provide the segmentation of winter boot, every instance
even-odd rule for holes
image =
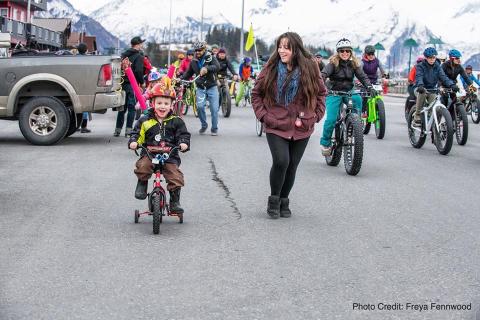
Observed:
[[[183,214],[184,210],[185,209],[181,208],[180,201],[180,188],[177,189],[172,191],[170,191],[170,210],[172,213]]]
[[[280,200],[279,196],[269,196],[268,201],[268,205],[267,212],[269,216],[273,219],[275,219],[279,218],[280,214]]]
[[[126,128],[125,133],[125,137],[130,137],[131,131],[132,133],[132,128]]]
[[[135,198],[141,200],[142,200],[146,199],[147,195],[148,181],[144,181],[138,180],[135,192]]]
[[[289,199],[287,198],[280,198],[280,217],[288,218],[291,217],[291,211],[289,208]]]
[[[115,128],[114,135],[114,137],[119,137],[119,136],[121,132],[122,128]]]

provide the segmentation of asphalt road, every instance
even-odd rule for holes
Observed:
[[[265,212],[269,191],[268,176],[271,160],[265,137],[256,137],[253,110],[234,108],[230,119],[220,118],[219,136],[198,136],[199,122],[190,115],[185,118],[192,135],[192,151],[184,155],[182,168],[187,178],[181,201],[186,211],[184,225],[172,217],[165,218],[159,236],[152,235],[151,217],[142,217],[139,224],[134,224],[133,213],[136,208],[144,209],[146,204],[133,198],[136,179],[132,171],[136,157],[127,147],[125,137],[112,137],[115,113],[96,115],[90,124],[91,134],[76,134],[56,146],[38,147],[27,144],[19,132],[17,122],[0,121],[0,319],[436,319],[476,319],[480,301],[480,235],[479,230],[480,126],[470,123],[470,137],[466,147],[454,146],[449,156],[440,156],[430,141],[420,150],[410,147],[402,111],[403,99],[386,97],[387,131],[384,141],[379,141],[371,134],[365,138],[365,153],[361,173],[354,178],[346,174],[342,163],[336,168],[328,167],[320,156],[319,140],[322,124],[318,125],[302,160],[291,196],[292,219],[269,220]],[[405,310],[408,303],[430,306],[431,302],[442,304],[472,304],[468,311]],[[402,304],[404,310],[379,310],[379,303]],[[374,304],[375,310],[353,310],[353,303]]]

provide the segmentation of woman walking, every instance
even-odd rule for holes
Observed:
[[[270,172],[270,178],[271,194],[268,199],[267,213],[272,218],[283,217],[287,218],[291,216],[288,197],[294,183],[297,168],[307,145],[309,138],[314,130],[314,124],[320,121],[324,114],[326,89],[317,64],[311,54],[304,47],[299,34],[288,32],[279,36],[276,42],[276,50],[272,55],[258,77],[252,93],[252,104],[257,118],[264,123],[267,139],[273,162]]]

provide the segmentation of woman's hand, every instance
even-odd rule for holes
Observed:
[[[135,150],[137,149],[138,145],[138,143],[136,142],[131,142],[129,146],[130,149]]]
[[[180,143],[179,146],[181,151],[183,152],[187,150],[188,149],[188,145],[184,143]]]

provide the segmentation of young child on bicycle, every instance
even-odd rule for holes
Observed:
[[[173,114],[173,102],[176,96],[175,92],[168,77],[163,77],[159,83],[152,88],[151,93],[151,103],[152,107],[149,111],[148,115],[139,119],[132,132],[131,137],[128,143],[130,149],[135,150],[140,145],[145,147],[165,145],[171,147],[178,146],[182,152],[188,151],[190,146],[190,135],[183,120]],[[179,168],[181,162],[178,151],[174,150],[164,165],[162,172],[167,182],[167,189],[170,194],[170,211],[178,213],[184,213],[180,205],[180,191],[184,184],[184,177]],[[137,175],[138,181],[135,192],[135,198],[143,200],[147,197],[148,180],[153,173],[153,163],[143,151],[142,157],[136,163],[136,168],[133,172]]]

